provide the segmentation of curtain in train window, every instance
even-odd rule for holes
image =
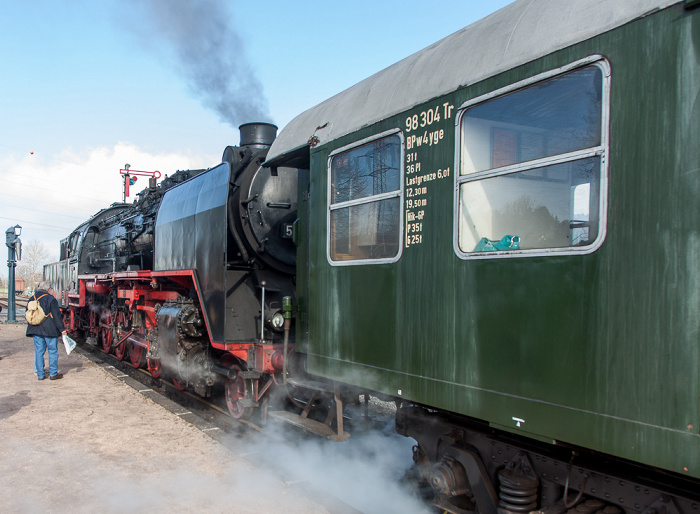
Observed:
[[[460,173],[458,179],[458,249],[461,254],[478,256],[482,251],[505,255],[514,251],[540,251],[547,249],[583,253],[599,242],[602,231],[604,173],[603,162],[606,145],[603,116],[606,93],[603,69],[594,63],[468,107],[463,113],[461,123]]]
[[[332,156],[330,162],[329,256],[332,262],[351,263],[355,261],[391,261],[398,257],[400,249],[401,215],[401,141],[398,135],[392,135],[341,152]]]

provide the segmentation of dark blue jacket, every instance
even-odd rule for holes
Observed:
[[[65,329],[58,303],[54,297],[46,291],[38,290],[30,297],[29,301],[39,299],[39,303],[47,317],[40,325],[28,325],[26,335],[30,337],[36,335],[46,337],[60,337],[62,333]]]

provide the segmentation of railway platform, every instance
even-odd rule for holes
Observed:
[[[33,370],[33,344],[25,335],[26,324],[0,323],[0,504],[3,512],[216,512],[261,513],[270,512],[325,513],[330,511],[307,495],[232,451],[206,432],[218,430],[177,405],[165,405],[169,400],[138,385],[131,387],[115,368],[99,365],[77,350],[68,357],[59,342],[59,367],[64,379],[39,381]]]

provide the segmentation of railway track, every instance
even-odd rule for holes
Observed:
[[[345,514],[400,511],[407,513],[424,513],[435,512],[428,501],[428,487],[414,480],[411,463],[411,448],[413,441],[393,433],[393,411],[390,404],[372,399],[367,417],[362,406],[347,408],[343,420],[353,436],[346,442],[338,443],[319,438],[291,425],[270,418],[265,422],[255,415],[249,420],[236,420],[229,415],[223,397],[206,399],[178,387],[167,380],[154,378],[147,370],[134,367],[128,359],[119,360],[113,355],[104,353],[101,347],[80,343],[76,351],[154,401],[190,423],[232,451],[281,476],[287,486],[308,494],[328,508],[329,512]]]
[[[120,360],[113,355],[107,354],[100,348],[80,342],[76,350],[93,362],[104,368],[112,368],[118,372],[115,376],[122,379],[127,377],[136,381],[141,385],[136,388],[140,391],[152,391],[169,399],[184,408],[193,409],[195,415],[216,426],[226,434],[235,434],[246,428],[253,430],[260,431],[261,427],[251,422],[235,420],[229,415],[224,406],[200,397],[186,390],[181,390],[172,383],[161,379],[155,378],[145,369],[135,367],[128,359]]]
[[[16,308],[26,309],[27,304],[29,300],[29,297],[21,296],[16,296],[15,302]],[[5,311],[8,307],[8,297],[7,296],[3,297],[0,297],[0,305]]]

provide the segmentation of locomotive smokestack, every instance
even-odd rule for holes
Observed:
[[[243,169],[242,166],[247,165],[251,158],[262,150],[267,150],[272,144],[276,137],[278,127],[273,124],[263,122],[247,123],[239,126],[240,134],[240,147],[228,146],[223,151],[222,162],[227,162],[237,174]]]
[[[240,134],[240,147],[253,146],[262,148],[271,146],[276,137],[278,127],[273,124],[259,122],[261,123],[247,123],[239,126]]]

